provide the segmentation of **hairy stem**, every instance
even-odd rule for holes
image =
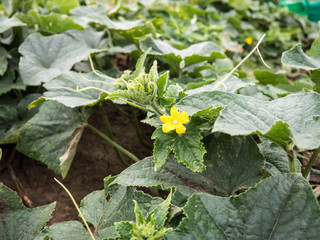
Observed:
[[[102,105],[103,104],[99,104],[99,109],[101,113],[105,126],[109,136],[112,141],[115,141],[114,135],[113,135],[108,118],[106,114]],[[124,160],[120,153],[118,149],[114,147],[115,152],[118,158],[123,165],[127,167],[131,165],[130,164]]]
[[[94,132],[97,134],[109,143],[114,147],[132,159],[133,161],[138,162],[139,160],[136,156],[112,140],[110,138],[100,131],[93,126],[89,124],[87,126]]]
[[[314,151],[310,159],[309,160],[308,164],[306,166],[304,171],[302,175],[306,178],[311,170],[311,169],[315,162],[320,151],[320,147]]]
[[[296,166],[295,161],[294,150],[290,149],[286,151],[288,152],[287,153],[289,161],[289,166],[290,172],[296,172]]]

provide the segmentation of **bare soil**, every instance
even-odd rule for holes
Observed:
[[[49,224],[52,224],[69,220],[78,220],[78,214],[72,202],[65,191],[54,180],[55,177],[66,186],[79,204],[81,200],[88,194],[95,190],[103,189],[103,179],[110,175],[115,175],[121,172],[125,168],[118,159],[112,146],[100,137],[87,128],[84,132],[78,146],[77,152],[66,178],[62,180],[61,176],[57,175],[40,162],[29,158],[16,151],[10,164],[7,162],[14,150],[14,146],[0,146],[4,151],[2,159],[0,162],[0,181],[10,188],[18,192],[18,195],[22,198],[25,205],[31,207],[35,207],[51,203],[55,201],[57,202],[55,210]],[[105,108],[117,143],[136,155],[140,159],[151,155],[152,152],[143,147],[138,140],[132,119],[121,113],[117,110],[109,106]],[[144,124],[139,125],[143,139],[146,143],[152,146],[150,138],[154,128]],[[102,119],[98,111],[89,119],[89,123],[106,133]],[[129,113],[133,110],[129,107],[121,107]],[[128,162],[133,163],[130,159],[124,156]]]

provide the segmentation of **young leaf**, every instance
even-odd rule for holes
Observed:
[[[37,33],[35,33],[28,36],[24,43],[20,45],[19,52],[23,55],[19,62],[20,73],[25,84],[30,85],[39,85],[43,82],[47,82],[61,74],[68,71],[73,65],[87,57],[89,53],[95,52],[99,50],[89,48],[84,42],[77,41],[66,35],[61,34],[45,37]]]
[[[56,204],[54,203],[31,209],[24,207],[21,200],[16,193],[0,183],[0,239],[6,239],[10,240],[16,239],[27,240],[34,239],[38,232],[40,232],[50,218]]]
[[[89,115],[87,112],[81,113],[76,109],[72,109],[54,101],[44,102],[40,109],[38,114],[37,114],[27,122],[21,132],[17,146],[18,151],[32,158],[43,162],[57,174],[61,173],[64,178],[67,173],[74,156],[78,142],[85,127],[86,122]]]
[[[271,177],[261,182],[241,195],[227,198],[223,198],[202,193],[194,194],[189,200],[187,204],[184,208],[184,212],[187,217],[183,220],[178,228],[170,232],[166,236],[167,239],[241,239],[249,237],[253,239],[317,239],[320,225],[320,210],[309,184],[300,174],[286,174]]]
[[[195,125],[189,123],[186,127],[186,132],[182,134],[177,134],[174,130],[168,133],[164,133],[161,128],[156,129],[152,136],[152,139],[155,139],[154,148],[154,157],[155,165],[154,167],[157,171],[165,162],[169,153],[172,151],[174,152],[178,162],[181,162],[193,171],[200,172],[206,168],[203,164],[203,155],[205,154],[205,150],[202,143],[199,141],[202,139],[201,132]]]

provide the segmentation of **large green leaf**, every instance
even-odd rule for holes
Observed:
[[[189,123],[186,127],[186,132],[182,134],[177,134],[174,130],[168,133],[164,133],[161,128],[156,129],[152,136],[152,139],[155,139],[153,156],[154,156],[155,165],[154,167],[157,171],[165,162],[169,153],[172,151],[174,152],[178,162],[181,162],[194,171],[199,172],[204,171],[205,167],[203,164],[203,155],[205,154],[205,150],[200,140],[202,139],[201,132],[199,128],[197,128],[195,124]]]
[[[117,89],[113,86],[115,79],[109,78],[104,78],[97,75],[93,73],[81,74],[74,72],[70,71],[61,75],[49,82],[44,85],[44,86],[48,91],[44,93],[44,98],[48,100],[55,100],[69,107],[85,106],[86,105],[91,106],[99,102],[104,100],[108,94],[100,91],[103,90],[111,93]],[[89,89],[91,88],[98,88],[96,89]]]
[[[17,103],[12,99],[4,96],[0,98],[0,143],[3,144],[17,143],[22,128],[24,124],[38,112],[38,107],[28,111],[28,106],[31,102],[40,97],[40,94],[29,94],[18,103]]]
[[[19,8],[22,1],[23,0],[3,0],[1,1],[3,6],[4,6],[5,10],[9,16],[10,15],[11,15]]]
[[[185,217],[178,228],[166,235],[167,239],[242,239],[319,239],[319,234],[318,230],[320,226],[320,210],[309,183],[300,175],[296,174],[287,174],[271,177],[261,182],[255,187],[240,195],[235,197],[223,198],[202,193],[194,194],[189,200],[184,209]]]
[[[207,152],[204,157],[204,163],[206,170],[201,173],[195,173],[179,164],[175,160],[172,155],[168,157],[165,164],[158,170],[154,172],[154,164],[151,157],[145,159],[131,166],[119,174],[114,182],[120,184],[128,186],[142,186],[146,187],[155,186],[159,186],[166,188],[174,186],[184,195],[188,197],[195,192],[203,192],[227,196],[233,194],[239,189],[246,188],[255,184],[262,176],[260,172],[264,164],[264,159],[260,152],[255,142],[249,137],[240,136],[234,137],[225,134],[215,133],[207,136],[203,141],[205,145]]]
[[[31,209],[26,208],[22,203],[16,192],[12,191],[1,183],[0,184],[0,239],[9,240],[29,240],[34,239],[38,232],[40,232],[50,218],[55,206],[55,203],[38,207]]]
[[[2,33],[9,29],[13,27],[23,26],[27,25],[25,23],[21,22],[18,18],[14,17],[8,18],[5,16],[1,14],[0,15],[0,33]]]
[[[201,110],[211,107],[215,108],[225,106],[214,125],[213,131],[219,131],[234,135],[247,135],[255,133],[264,135],[270,139],[276,142],[283,147],[292,142],[300,149],[314,149],[320,147],[320,128],[316,127],[320,124],[319,114],[320,116],[320,95],[316,93],[302,93],[292,94],[286,97],[270,101],[263,101],[252,97],[224,92],[215,91],[213,92],[205,92],[185,97],[179,104],[178,108],[187,112],[191,115]]]
[[[46,1],[46,6],[49,8],[53,8],[50,10],[58,11],[62,13],[68,14],[71,9],[72,9],[79,6],[80,5],[78,1],[79,0],[70,0],[66,1],[62,0],[50,0]]]
[[[38,33],[35,33],[28,36],[24,43],[19,46],[19,51],[22,55],[19,66],[21,75],[24,82],[28,85],[39,85],[43,82],[47,82],[61,74],[68,71],[74,64],[86,58],[88,54],[99,50],[89,48],[84,42],[74,40],[70,37],[63,34],[59,34],[47,37],[42,36]]]
[[[44,32],[51,33],[56,33],[63,32],[70,29],[83,29],[83,27],[74,22],[73,18],[70,17],[64,14],[57,13],[53,12],[49,12],[51,13],[47,15],[42,15],[38,13],[38,12],[34,10],[30,10],[27,14],[17,14],[16,16],[30,27],[40,28],[39,30]]]
[[[86,111],[81,112],[77,109],[72,109],[54,101],[50,101],[44,103],[40,108],[39,112],[25,124],[20,134],[19,140],[17,145],[17,149],[24,154],[32,158],[43,162],[57,174],[61,173],[64,178],[68,171],[76,151],[77,145],[84,129],[89,115]]]
[[[207,60],[211,60],[219,58],[224,58],[225,56],[220,48],[215,43],[211,42],[205,42],[194,44],[184,49],[180,50],[173,47],[167,43],[163,41],[154,39],[152,37],[148,37],[139,41],[141,50],[146,50],[152,48],[149,54],[162,56],[166,60],[174,63],[178,66],[183,60],[186,66],[199,62]]]
[[[91,193],[82,200],[80,209],[82,212],[86,221],[92,224],[94,228],[93,232],[96,240],[102,240],[108,238],[116,238],[118,235],[114,226],[114,222],[123,221],[135,221],[134,204],[133,200],[137,201],[144,215],[156,208],[163,200],[159,198],[154,198],[141,192],[137,191],[133,188],[116,185],[113,185],[109,187],[107,185],[105,190],[95,191]],[[72,239],[72,236],[82,240],[90,240],[91,238],[88,233],[80,223],[75,221],[71,221],[52,225],[43,230],[36,240],[41,240],[46,236],[52,237],[55,240],[59,240]],[[106,200],[107,196],[109,200]]]

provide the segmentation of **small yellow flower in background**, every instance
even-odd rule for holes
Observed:
[[[175,107],[172,107],[170,110],[171,117],[165,114],[160,117],[160,120],[164,123],[162,126],[162,131],[165,133],[167,133],[173,130],[176,130],[176,133],[180,134],[185,133],[186,129],[184,125],[182,124],[185,124],[189,122],[189,118],[187,114],[188,113],[184,111],[180,113]]]
[[[245,41],[248,45],[252,45],[252,38],[251,37],[247,37],[245,40]]]

